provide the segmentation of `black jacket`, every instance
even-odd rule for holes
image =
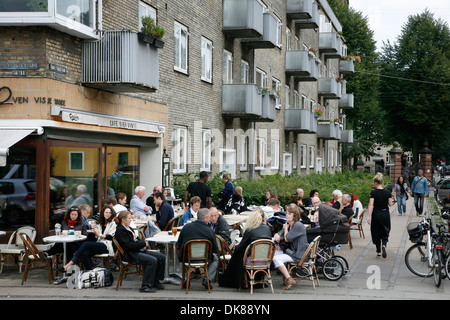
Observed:
[[[217,253],[218,252],[217,248],[217,244],[215,239],[215,235],[213,229],[209,226],[202,220],[197,220],[192,223],[185,224],[182,229],[179,236],[176,246],[178,251],[178,258],[180,262],[182,262],[183,256],[184,246],[189,240],[204,239],[211,241],[212,245],[212,253]]]
[[[229,246],[231,244],[230,231],[230,227],[228,223],[225,218],[221,215],[220,214],[217,223],[212,225],[214,233],[222,237]]]
[[[141,252],[146,246],[145,240],[135,239],[133,233],[125,228],[123,225],[119,224],[116,229],[115,236],[116,240],[124,251],[124,260],[130,262],[137,261],[137,254]]]

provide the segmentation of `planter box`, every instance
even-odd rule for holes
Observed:
[[[143,42],[147,43],[156,47],[157,48],[163,48],[165,43],[162,40],[150,35],[140,32],[138,32],[138,39]]]

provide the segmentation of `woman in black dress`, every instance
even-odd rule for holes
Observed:
[[[381,257],[385,258],[387,257],[386,248],[391,227],[389,207],[393,205],[392,196],[390,192],[383,188],[383,176],[380,172],[373,179],[375,188],[371,191],[368,208],[368,222],[371,228],[372,241],[376,246],[377,258]]]

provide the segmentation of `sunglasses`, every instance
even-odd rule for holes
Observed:
[[[76,206],[71,207],[69,208],[69,212],[74,211],[80,212],[80,209]]]

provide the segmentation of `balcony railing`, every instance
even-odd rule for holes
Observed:
[[[262,104],[261,117],[256,121],[261,122],[271,122],[276,120],[276,97],[275,95],[263,92],[262,95]]]
[[[342,93],[341,83],[337,82],[335,78],[320,78],[318,81],[318,95],[321,96],[325,97],[327,99],[341,99]]]
[[[318,121],[314,115],[310,110],[306,109],[285,109],[285,130],[291,131],[295,131],[301,133],[316,133],[318,129],[317,125]]]
[[[10,0],[4,1],[0,1],[0,26],[10,26],[14,25],[18,26],[37,25],[48,26],[71,35],[84,39],[98,39],[98,34],[96,30],[98,28],[96,18],[101,16],[102,8],[98,5],[98,1],[92,0],[77,1],[73,0]]]
[[[339,72],[343,74],[352,74],[355,72],[354,61],[355,60],[351,59],[349,60],[340,60],[339,63]]]
[[[342,143],[353,143],[353,130],[342,130],[341,138],[339,142]]]
[[[311,0],[287,0],[286,7],[286,13],[289,19],[311,19],[313,15],[313,1]]]
[[[335,32],[320,32],[319,35],[319,48],[320,52],[325,54],[327,58],[338,58],[342,57],[342,47],[343,43],[342,40],[339,35]]]
[[[303,81],[317,81],[319,74],[319,69],[320,61],[313,54],[306,50],[290,50],[286,52],[286,73],[289,75],[294,76],[296,80]]]
[[[240,41],[245,44],[247,47],[256,49],[257,48],[274,48],[277,44],[277,40],[278,24],[277,19],[273,15],[268,13],[264,13],[263,18],[263,36],[256,38],[244,38]]]
[[[159,88],[159,60],[158,49],[150,44],[139,41],[137,33],[130,31],[106,31],[98,41],[85,41],[82,45],[82,81],[83,85],[117,93],[126,92],[152,92]]]
[[[256,0],[223,0],[223,32],[231,35],[237,38],[257,38],[263,36],[264,25],[263,18],[263,6]]]
[[[330,140],[340,140],[341,138],[341,133],[342,129],[340,124],[337,124],[332,121],[327,121],[325,122],[321,121],[323,122],[318,122],[318,124],[317,137],[321,139]]]
[[[310,18],[305,18],[295,19],[294,21],[296,25],[296,27],[303,29],[314,29],[319,27],[320,21],[320,16],[318,7],[317,3],[314,2],[312,5],[311,16]]]
[[[346,109],[353,109],[354,107],[354,94],[352,93],[349,94],[345,93],[346,94],[342,94],[342,96],[340,100],[339,101],[339,108]]]
[[[222,87],[222,113],[225,115],[242,117],[246,118],[257,119],[262,116],[262,97],[261,90],[256,84],[224,84]]]

